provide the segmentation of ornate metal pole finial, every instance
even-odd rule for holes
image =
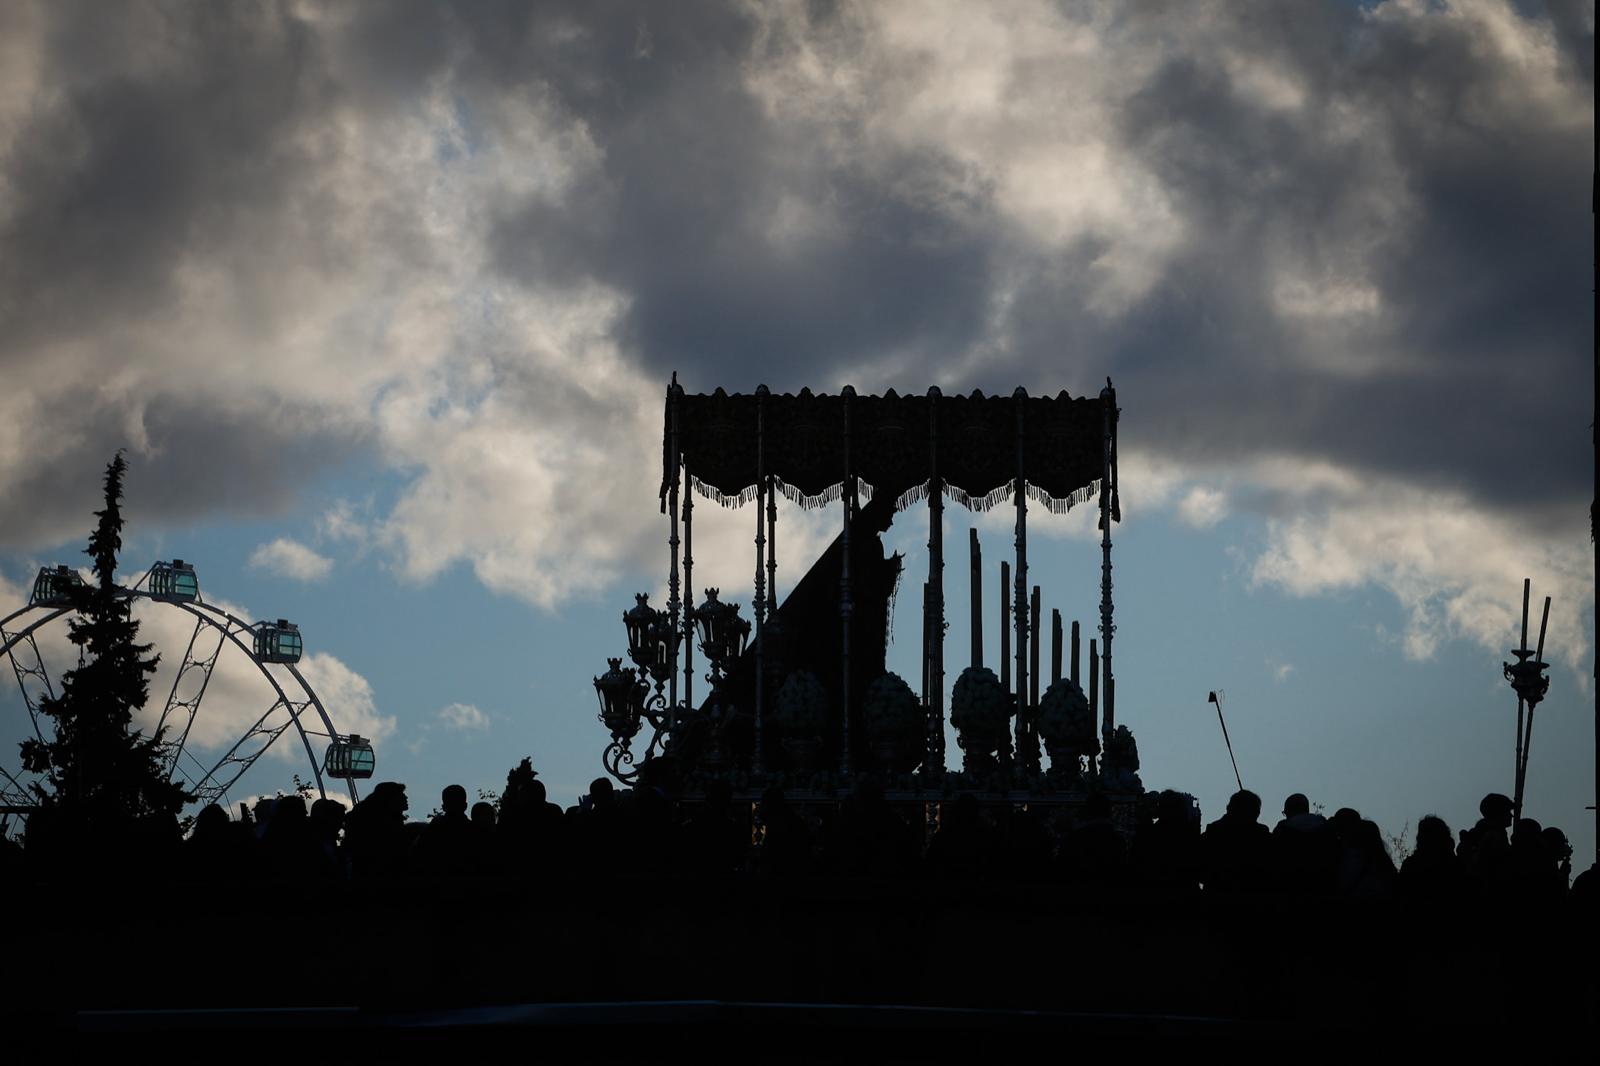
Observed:
[[[1531,653],[1527,647],[1528,608],[1531,579],[1525,579],[1520,647],[1511,651],[1517,662],[1503,664],[1504,676],[1518,696],[1518,727],[1513,804],[1513,818],[1521,820],[1534,710],[1547,693],[1550,680],[1545,674],[1549,664],[1542,660],[1551,599],[1545,598],[1537,646]],[[1526,708],[1526,724],[1524,732],[1524,708]]]

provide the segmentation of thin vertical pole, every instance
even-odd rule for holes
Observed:
[[[1536,704],[1528,704],[1526,731],[1521,737],[1521,758],[1517,780],[1516,817],[1520,820],[1527,779],[1527,770],[1530,756],[1532,728]],[[1551,601],[1551,597],[1545,597],[1537,648],[1532,661],[1541,664]]]
[[[981,568],[981,548],[977,530],[973,527],[969,532],[970,602],[970,636],[971,640],[970,665],[974,667],[981,667],[983,663],[982,585]]]
[[[668,622],[675,628],[678,624],[680,605],[680,589],[678,569],[680,541],[679,524],[679,498],[681,475],[681,458],[679,454],[679,396],[681,392],[674,373],[669,389],[670,405],[670,450],[671,482],[669,492],[670,529],[669,542],[669,597],[667,607]],[[677,722],[678,662],[678,645],[681,639],[672,645],[669,679],[669,740],[674,739]]]
[[[1026,715],[1022,713],[1028,705],[1028,622],[1026,532],[1027,509],[1025,480],[1024,419],[1026,392],[1020,386],[1014,393],[1016,436],[1016,474],[1014,483],[1016,568],[1015,577],[1015,689],[1018,711],[1016,727],[1017,759],[1025,765],[1028,761],[1030,733]]]
[[[1116,628],[1113,622],[1111,541],[1112,507],[1116,473],[1114,451],[1115,442],[1113,424],[1116,407],[1115,393],[1108,378],[1106,387],[1101,394],[1103,409],[1103,468],[1100,498],[1102,541],[1102,599],[1101,608],[1102,668],[1105,692],[1102,733],[1107,743],[1115,727],[1114,698],[1114,678],[1112,668],[1112,639]]]
[[[683,633],[684,655],[684,704],[690,708],[694,707],[693,696],[694,667],[693,662],[694,635],[692,528],[692,517],[694,506],[694,492],[688,466],[686,461],[684,467],[685,490],[683,509],[684,546],[683,565],[684,576]]]
[[[766,535],[764,508],[767,485],[764,457],[765,417],[765,401],[768,394],[768,388],[764,384],[757,387],[757,492],[755,511],[755,568],[753,606],[755,622],[754,739],[753,769],[758,779],[763,772],[764,668],[764,641],[766,606],[765,595],[765,565]]]
[[[1035,585],[1032,590],[1030,609],[1030,627],[1033,637],[1030,647],[1030,655],[1029,706],[1035,708],[1039,705],[1039,685],[1042,624],[1041,594],[1039,586]]]
[[[1099,667],[1100,663],[1097,653],[1097,641],[1092,637],[1088,643],[1089,677],[1088,699],[1091,714],[1097,714],[1099,707]]]
[[[1515,818],[1520,818],[1521,806],[1521,783],[1523,760],[1522,750],[1524,723],[1524,701],[1522,695],[1518,693],[1513,786]],[[1531,578],[1525,578],[1523,594],[1522,612],[1519,663],[1527,661],[1527,641],[1529,602],[1531,587]]]
[[[999,592],[1000,610],[1000,633],[999,678],[1002,688],[1010,693],[1010,672],[1011,610],[1010,597],[1011,593],[1010,580],[1011,568],[1009,562],[1002,560]]]
[[[851,772],[850,704],[851,676],[851,617],[853,608],[850,571],[851,527],[855,502],[855,481],[851,456],[851,425],[850,410],[854,389],[847,385],[841,391],[843,428],[844,474],[840,608],[842,637],[841,686],[842,749],[840,766],[842,774],[848,777]]]
[[[928,687],[931,693],[925,764],[929,770],[942,770],[944,757],[944,713],[943,709],[945,620],[943,586],[943,495],[938,463],[937,403],[941,392],[936,386],[928,389],[930,494],[929,499],[929,584],[928,594],[931,611],[928,651]]]
[[[1100,661],[1097,654],[1096,640],[1092,637],[1088,643],[1089,676],[1088,681],[1088,701],[1091,720],[1099,714],[1099,673]],[[1091,755],[1087,760],[1089,776],[1092,780],[1098,779],[1097,760]]]
[[[768,574],[767,589],[767,598],[769,606],[769,615],[775,614],[779,603],[776,575],[777,568],[776,559],[776,477],[768,475],[766,484],[767,504],[767,570]]]
[[[1073,620],[1071,628],[1070,671],[1069,676],[1073,683],[1081,689],[1082,683],[1080,668],[1080,622]]]
[[[924,581],[922,588],[921,613],[921,653],[920,694],[924,708],[931,707],[930,675],[931,659],[929,647],[930,643],[929,583]]]
[[[1052,626],[1051,681],[1052,685],[1061,679],[1062,675],[1063,649],[1063,631],[1061,615],[1059,609],[1052,609]]]

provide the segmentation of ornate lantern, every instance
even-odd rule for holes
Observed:
[[[750,622],[739,615],[740,605],[721,602],[718,598],[719,588],[705,589],[705,601],[693,611],[693,621],[700,630],[701,648],[713,666],[712,683],[718,682],[727,668],[743,654],[750,634]]]
[[[610,732],[612,739],[603,756],[602,762],[608,772],[625,784],[631,784],[637,777],[638,771],[629,769],[635,761],[630,745],[641,729],[642,719],[648,719],[654,732],[645,754],[646,761],[651,758],[662,738],[664,723],[656,705],[664,702],[659,695],[647,701],[648,686],[640,680],[633,667],[624,668],[620,658],[608,658],[609,670],[593,680],[600,706],[599,718]]]
[[[1526,703],[1530,710],[1540,703],[1549,690],[1550,678],[1544,674],[1550,664],[1535,657],[1535,653],[1523,648],[1510,650],[1518,659],[1517,663],[1503,663],[1505,677],[1519,698]]]
[[[658,692],[671,675],[680,636],[670,617],[664,612],[648,606],[648,594],[636,594],[636,606],[623,614],[623,618],[628,636],[629,656],[635,666],[649,674]]]
[[[611,733],[614,740],[625,747],[639,731],[643,685],[638,681],[635,669],[622,667],[622,658],[608,658],[609,670],[592,680],[600,703],[600,719]]]

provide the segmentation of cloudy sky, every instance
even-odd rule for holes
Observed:
[[[410,781],[417,810],[451,780],[492,788],[528,753],[565,803],[600,769],[590,679],[623,642],[618,612],[665,581],[664,522],[655,507],[662,388],[674,370],[690,391],[776,389],[1095,391],[1109,374],[1120,391],[1125,522],[1117,534],[1119,716],[1138,733],[1147,783],[1195,792],[1212,818],[1234,786],[1206,690],[1222,687],[1244,779],[1275,810],[1287,790],[1373,815],[1393,835],[1431,810],[1464,827],[1484,791],[1510,791],[1515,704],[1498,671],[1515,634],[1523,576],[1550,597],[1554,680],[1535,733],[1529,811],[1593,849],[1593,557],[1586,518],[1593,487],[1593,4],[1581,2],[1061,3],[105,4],[9,0],[0,13],[0,590],[19,606],[38,564],[80,561],[101,468],[120,446],[130,454],[128,569],[176,555],[196,561],[205,594],[245,616],[299,621],[333,718],[380,737],[381,775]],[[1047,605],[1090,622],[1098,567],[1087,513],[1037,520],[1033,561]],[[701,507],[703,581],[749,595],[749,514]],[[206,702],[206,743],[221,743],[271,704],[270,687],[224,659],[232,685]],[[838,509],[781,515],[780,590],[824,547]],[[912,509],[886,539],[923,573],[926,510]],[[286,751],[258,763],[246,791],[270,791],[306,768]],[[170,668],[182,659],[187,626],[150,612]],[[1006,550],[1005,521],[978,518],[991,561]],[[897,602],[897,632],[920,632],[909,593]],[[915,678],[916,646],[901,639],[891,662]],[[974,519],[953,510],[950,544]]]

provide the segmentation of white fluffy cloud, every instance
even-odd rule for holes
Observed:
[[[438,711],[437,718],[445,729],[460,732],[483,732],[488,730],[491,724],[489,716],[475,705],[456,702],[445,706]]]
[[[1518,516],[1477,511],[1456,492],[1420,490],[1400,482],[1362,477],[1334,467],[1296,463],[1262,464],[1254,472],[1259,483],[1282,495],[1282,509],[1293,517],[1268,520],[1268,544],[1252,565],[1252,579],[1302,597],[1370,584],[1392,592],[1408,614],[1402,639],[1405,653],[1416,660],[1431,657],[1443,639],[1459,636],[1502,655],[1518,638],[1523,578],[1532,578],[1534,596],[1553,598],[1547,652],[1585,679],[1590,652],[1584,622],[1593,601],[1593,556],[1584,515],[1555,516],[1541,527],[1541,536],[1531,537]],[[1536,598],[1530,610],[1536,615],[1542,600]]]
[[[252,568],[300,581],[316,581],[327,577],[332,570],[333,560],[318,553],[300,542],[287,538],[279,538],[258,547],[251,554],[249,564]]]
[[[1209,529],[1219,522],[1227,515],[1227,496],[1220,491],[1204,486],[1196,486],[1187,492],[1177,505],[1176,512],[1180,521],[1196,529]]]

